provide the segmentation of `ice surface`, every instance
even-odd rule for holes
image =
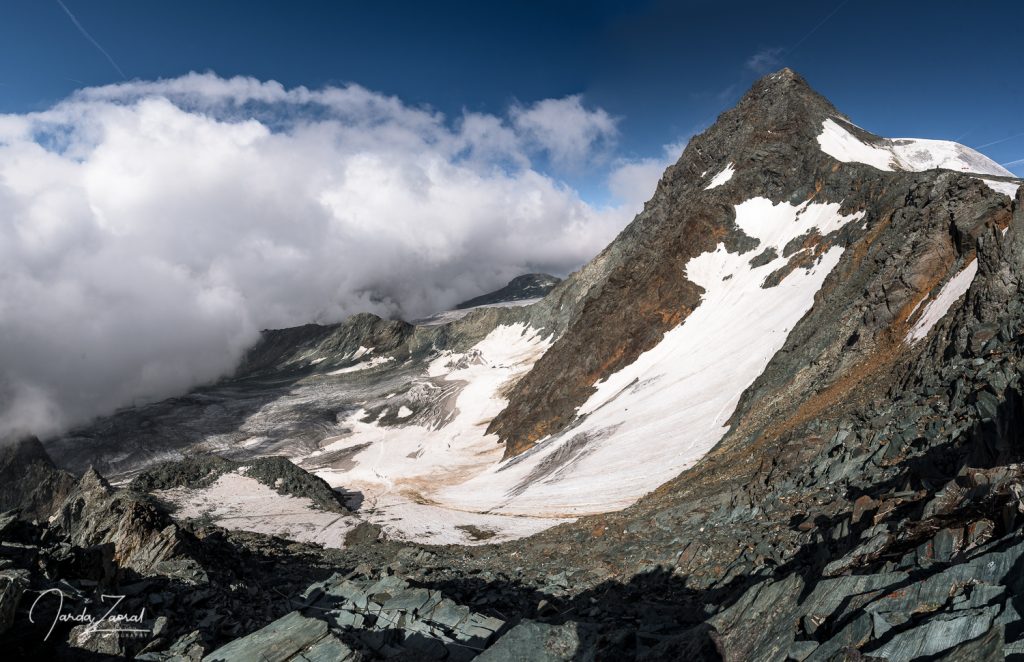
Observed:
[[[419,326],[437,326],[455,321],[464,317],[473,311],[490,307],[499,308],[527,306],[540,301],[542,297],[528,299],[516,300],[483,305],[469,308],[444,311],[431,316],[413,321],[413,323]]]
[[[434,542],[471,544],[498,541],[529,535],[566,519],[486,513],[486,509],[453,507],[436,501],[437,491],[477,475],[500,463],[503,451],[496,436],[484,434],[488,424],[508,403],[503,394],[510,381],[522,376],[551,344],[538,330],[519,324],[498,327],[465,353],[442,352],[431,362],[426,379],[438,387],[449,387],[455,391],[439,424],[410,420],[410,424],[390,427],[366,420],[366,411],[357,411],[345,421],[350,433],[328,441],[321,450],[303,459],[315,463],[322,454],[352,450],[339,465],[314,470],[333,486],[362,491],[365,501],[359,515],[382,526],[394,537]],[[477,538],[469,527],[474,527],[492,537]],[[407,408],[399,410],[399,418],[409,418],[413,412]]]

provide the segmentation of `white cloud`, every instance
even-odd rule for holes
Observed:
[[[618,162],[617,167],[608,175],[608,186],[610,191],[625,207],[639,212],[646,201],[650,199],[659,180],[667,167],[677,161],[685,146],[686,141],[664,145],[662,156],[629,161]]]
[[[85,89],[42,113],[0,116],[0,438],[18,430],[48,435],[131,403],[170,396],[229,372],[261,329],[339,320],[359,310],[409,318],[440,310],[531,270],[567,273],[597,253],[630,219],[660,174],[655,162],[622,163],[610,180],[622,206],[597,208],[584,202],[574,190],[531,166],[531,154],[542,148],[557,162],[571,163],[605,148],[615,134],[615,121],[602,110],[586,110],[577,96],[512,109],[509,118],[467,112],[454,123],[428,108],[418,108],[356,86],[309,90],[246,78],[223,79],[211,74],[191,74],[180,78]]]
[[[746,67],[757,75],[762,75],[774,70],[778,69],[781,64],[781,57],[785,49],[776,47],[774,48],[765,48],[750,56],[746,62]]]
[[[546,99],[527,107],[515,106],[510,110],[514,126],[535,145],[545,150],[556,165],[569,168],[578,168],[588,159],[603,156],[604,152],[612,146],[617,135],[616,120],[602,109],[590,110],[584,108],[580,95],[574,95],[559,99]]]

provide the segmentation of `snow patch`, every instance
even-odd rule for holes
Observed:
[[[930,331],[946,314],[954,303],[962,297],[968,290],[977,272],[978,263],[975,258],[971,263],[952,278],[942,287],[934,299],[927,304],[920,317],[905,338],[906,342],[913,343],[927,336]]]
[[[344,368],[325,373],[329,375],[341,375],[361,371],[380,366],[394,360],[394,357],[374,357],[369,360]]]
[[[893,157],[891,152],[865,143],[831,119],[826,119],[823,124],[823,132],[816,138],[823,152],[842,162],[857,162],[867,164],[884,171],[893,171],[892,163]]]
[[[978,178],[990,188],[995,191],[1006,195],[1012,199],[1016,197],[1017,191],[1021,185],[1021,182],[1008,182],[983,178]]]
[[[726,167],[713,178],[709,185],[705,187],[705,190],[713,189],[726,183],[730,180],[735,173],[735,171],[732,161],[726,165]]]
[[[404,405],[402,405],[396,414],[397,418],[407,418],[413,414],[413,411]]]
[[[176,509],[172,516],[178,519],[208,517],[218,525],[226,528],[278,536],[301,542],[316,543],[331,547],[343,548],[346,534],[360,522],[350,514],[329,512],[317,508],[310,499],[280,494],[273,489],[245,475],[244,468],[239,469],[223,475],[209,487],[198,489],[180,487],[153,492],[155,496],[174,505]]]

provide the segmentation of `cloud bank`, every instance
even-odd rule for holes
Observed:
[[[632,217],[652,191],[668,157],[608,165],[609,185],[618,203],[596,208],[536,163],[571,169],[607,158],[616,138],[616,120],[601,109],[588,109],[578,95],[511,107],[505,117],[467,112],[453,119],[353,85],[312,90],[241,77],[225,79],[212,74],[192,74],[175,79],[135,82],[85,89],[42,113],[0,116],[0,438],[28,432],[48,436],[123,406],[170,396],[230,372],[261,329],[339,320],[361,310],[408,319],[441,310],[528,271],[569,272],[599,252]]]

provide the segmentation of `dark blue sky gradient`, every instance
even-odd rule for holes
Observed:
[[[352,82],[457,116],[463,108],[502,114],[510,104],[582,92],[588,106],[600,106],[621,119],[619,153],[628,157],[657,155],[663,146],[704,129],[718,113],[731,106],[760,74],[787,65],[798,71],[861,126],[887,136],[953,139],[977,148],[1019,174],[1024,174],[1024,57],[1020,29],[1024,22],[1024,3],[1018,2],[758,2],[374,2],[141,2],[122,0],[63,0],[66,6],[130,79],[172,77],[192,71],[213,71],[222,76],[246,75],[309,87]],[[116,68],[80,33],[56,0],[6,0],[0,7],[0,113],[43,109],[77,88],[120,81]],[[750,59],[760,52],[764,66],[750,67]]]

